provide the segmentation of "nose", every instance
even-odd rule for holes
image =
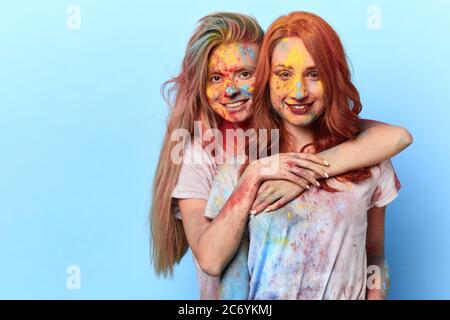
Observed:
[[[300,100],[306,97],[307,96],[307,92],[302,84],[300,80],[298,80],[295,84],[295,85],[290,96],[298,100]]]
[[[233,84],[228,84],[225,90],[225,96],[228,97],[232,97],[238,94],[239,93],[239,89]]]

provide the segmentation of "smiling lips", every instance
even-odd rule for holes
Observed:
[[[231,111],[237,111],[241,109],[241,107],[250,99],[245,99],[237,101],[230,103],[223,103],[224,106]]]
[[[284,104],[288,107],[291,112],[297,115],[301,115],[304,114],[309,111],[312,106],[314,102],[309,103],[295,104],[290,104],[285,102]]]

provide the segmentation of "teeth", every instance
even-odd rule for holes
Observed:
[[[224,104],[228,107],[232,107],[231,108],[240,106],[241,105],[245,102],[243,101],[237,101],[239,102],[228,104]]]
[[[303,110],[307,107],[304,105],[290,105],[290,107],[296,110]]]

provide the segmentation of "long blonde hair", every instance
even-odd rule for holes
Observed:
[[[180,142],[171,140],[172,133],[177,129],[184,129],[189,131],[192,138],[194,130],[194,121],[201,121],[203,129],[218,128],[220,119],[209,106],[206,96],[206,84],[208,76],[208,59],[213,49],[219,45],[235,42],[254,42],[261,45],[263,37],[263,31],[255,19],[245,15],[234,13],[215,13],[204,17],[200,20],[196,29],[189,40],[179,75],[164,83],[162,87],[162,92],[171,110],[167,123],[167,127],[154,180],[152,202],[149,216],[152,241],[152,259],[156,275],[173,276],[173,266],[181,260],[188,248],[188,244],[181,221],[174,216],[174,204],[172,200],[172,193],[177,182],[181,167],[181,164],[174,163],[171,158],[171,151]]]

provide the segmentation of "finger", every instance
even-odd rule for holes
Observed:
[[[298,167],[302,168],[307,169],[313,172],[317,175],[316,178],[320,177],[323,178],[327,178],[329,177],[323,166],[320,166],[308,160],[301,159],[297,159],[295,162]]]
[[[320,183],[316,180],[315,173],[314,173],[311,171],[310,170],[297,167],[293,167],[289,169],[292,173],[308,181],[310,184],[315,185],[319,187],[320,185]]]
[[[270,186],[272,181],[264,181],[261,185],[258,190],[258,193],[261,193],[267,190]]]
[[[274,203],[270,205],[270,211],[274,211],[278,209],[283,207],[297,197],[298,196],[284,196]]]
[[[262,212],[264,212],[269,205],[270,204],[266,201],[261,202],[257,207],[256,206],[254,213],[255,211],[254,215],[257,215],[261,213]]]
[[[264,202],[269,198],[270,194],[270,193],[266,191],[258,196],[257,197],[254,202],[252,206],[252,210],[257,210],[257,208],[260,204]]]
[[[308,160],[313,162],[319,165],[324,166],[329,166],[329,163],[325,160],[317,155],[308,153],[296,153],[300,159]]]
[[[275,174],[272,174],[264,175],[264,179],[272,181],[275,180],[285,180],[290,181],[303,188],[309,189],[309,184],[307,180],[294,174],[288,169],[284,168],[284,169],[280,171]]]
[[[259,188],[257,193],[257,197],[258,197],[264,194],[266,196],[271,193],[274,188],[273,189],[273,185],[274,181],[268,180],[266,182],[265,180]]]
[[[280,199],[280,196],[272,194],[270,197],[269,197],[264,201],[255,209],[256,213],[257,214],[258,214],[264,211],[267,212],[272,211],[272,207],[271,205]]]
[[[309,191],[310,187],[308,181],[303,178],[296,175],[290,172],[289,171],[286,175],[286,179],[296,184],[305,189],[308,189]]]

